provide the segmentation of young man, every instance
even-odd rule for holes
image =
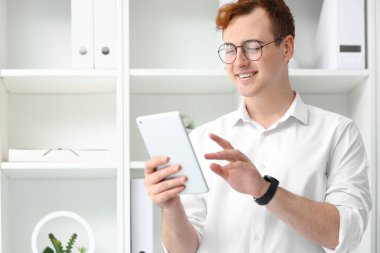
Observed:
[[[356,125],[348,118],[304,104],[298,94],[292,90],[288,75],[288,63],[294,52],[294,23],[292,15],[283,0],[243,0],[223,6],[218,12],[217,27],[223,30],[224,43],[219,49],[219,56],[226,66],[229,75],[244,100],[238,110],[194,130],[191,134],[192,143],[197,154],[210,189],[209,193],[197,195],[179,197],[186,181],[184,177],[168,180],[163,179],[181,169],[177,164],[158,171],[157,167],[170,161],[168,157],[156,157],[146,162],[145,185],[148,193],[155,204],[162,208],[162,241],[167,250],[172,253],[179,252],[242,253],[253,252],[264,253],[285,252],[289,253],[348,252],[358,246],[367,224],[371,207],[367,170],[368,164],[362,140]]]

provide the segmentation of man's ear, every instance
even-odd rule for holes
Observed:
[[[292,57],[294,53],[294,37],[291,35],[287,35],[284,39],[284,46],[283,51],[284,55],[283,57],[284,61],[289,63],[289,62]]]

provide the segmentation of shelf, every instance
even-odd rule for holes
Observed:
[[[345,93],[360,85],[362,81],[369,77],[369,72],[367,69],[361,70],[335,70],[313,69],[290,69],[289,72],[290,79],[294,89],[302,93]]]
[[[144,170],[145,168],[145,161],[131,161],[130,164],[130,169],[135,170]]]
[[[116,89],[116,78],[117,74],[115,70],[54,70],[8,69],[0,70],[0,78],[7,92],[11,94],[50,94],[93,93],[114,93]]]
[[[130,72],[131,88],[131,92],[135,94],[157,94],[169,93],[173,94],[180,93],[178,94],[189,93],[234,93],[234,87],[230,82],[224,69],[219,69],[131,69]]]
[[[0,164],[1,170],[5,175],[11,178],[43,179],[68,179],[83,178],[87,179],[94,178],[116,178],[116,165],[110,164],[106,164],[74,163],[33,163],[11,162],[4,162]]]
[[[224,69],[130,69],[131,90],[132,94],[162,94],[166,93],[171,94],[177,94],[189,93],[193,94],[210,93],[235,93],[235,88]],[[334,70],[312,69],[290,69],[289,73],[292,85],[298,91],[302,93],[344,93],[348,92],[357,86],[370,75],[368,70]]]

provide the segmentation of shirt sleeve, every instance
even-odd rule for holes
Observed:
[[[185,195],[181,196],[182,203],[184,207],[187,216],[190,222],[194,227],[197,232],[199,239],[200,242],[203,236],[203,229],[207,214],[207,211],[205,199],[205,194],[196,194],[194,195]]]
[[[360,243],[369,219],[369,215],[372,205],[369,187],[368,172],[369,167],[365,149],[361,136],[357,127],[351,120],[337,131],[335,142],[327,169],[327,183],[326,202],[330,203],[336,206],[338,210],[340,219],[339,238],[339,243],[335,250],[323,249],[329,253],[337,253],[350,252],[356,248]]]

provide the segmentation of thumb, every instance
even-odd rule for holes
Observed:
[[[210,164],[210,167],[213,172],[220,176],[224,179],[227,180],[229,175],[229,174],[228,170],[223,169],[223,167],[218,164],[214,163]]]

